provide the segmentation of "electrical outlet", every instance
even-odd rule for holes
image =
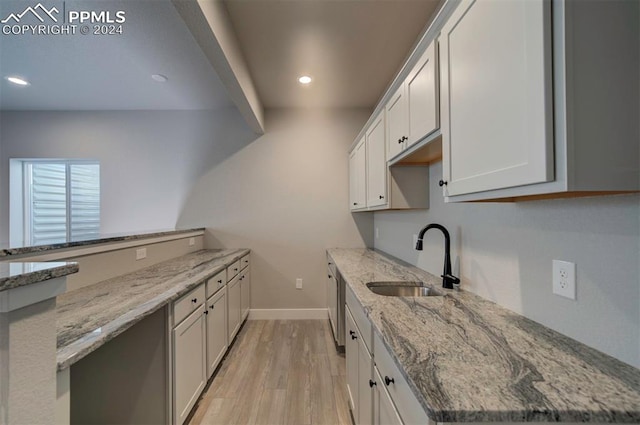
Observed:
[[[412,243],[411,248],[414,250],[417,244],[418,239],[418,235],[416,234],[414,234],[412,238]]]
[[[379,237],[379,229],[377,226],[375,229],[375,238],[378,239]]]
[[[141,248],[136,250],[136,260],[140,260],[146,258],[147,256],[147,252],[146,248]]]
[[[576,267],[575,263],[567,262],[565,261],[553,260],[552,264],[553,276],[553,293],[557,295],[565,297],[574,300],[576,299]]]
[[[297,278],[296,281],[296,289],[302,289],[302,278]]]
[[[195,239],[194,237],[190,237],[188,242],[189,246],[194,246],[195,244]]]

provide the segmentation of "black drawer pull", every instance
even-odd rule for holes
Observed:
[[[197,303],[197,298],[195,298],[191,300],[193,304],[194,303]]]
[[[392,383],[396,384],[395,383],[394,378],[390,378],[387,376],[384,377],[385,383],[388,386]]]
[[[222,279],[221,279],[217,281],[219,284],[222,284]]]
[[[208,307],[212,310],[214,309],[214,305],[210,305],[212,306]]]
[[[204,312],[205,315],[208,315],[209,312],[206,310]]]
[[[377,385],[376,382],[370,379],[369,382],[369,386],[372,388]]]

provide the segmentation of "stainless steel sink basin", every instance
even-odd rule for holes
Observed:
[[[387,296],[411,297],[434,296],[442,296],[442,293],[430,287],[426,286],[421,282],[371,282],[366,285],[371,291],[377,294]]]

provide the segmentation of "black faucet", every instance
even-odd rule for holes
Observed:
[[[417,241],[415,249],[421,251],[423,248],[423,238],[425,233],[430,229],[435,228],[440,230],[444,234],[445,242],[444,265],[444,269],[442,277],[443,279],[442,287],[449,289],[454,289],[454,284],[456,285],[460,283],[460,279],[452,275],[450,256],[450,235],[446,228],[439,224],[433,223],[423,228],[420,232]]]

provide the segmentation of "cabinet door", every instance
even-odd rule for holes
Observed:
[[[181,425],[184,421],[204,388],[207,379],[206,362],[206,321],[202,303],[192,314],[173,330],[173,359],[174,407],[175,423]]]
[[[223,288],[207,300],[206,306],[207,312],[206,324],[207,330],[207,378],[211,377],[217,366],[224,355],[228,346],[227,337],[227,307],[226,290]]]
[[[550,2],[541,0],[511,1],[506,2],[463,0],[443,27],[440,38],[441,68],[441,108],[443,147],[443,178],[446,182],[445,195],[451,196],[549,181],[553,179],[553,160],[550,26]]]
[[[358,339],[358,331],[354,320],[348,307],[345,307],[346,313],[345,332],[346,330],[345,341],[346,375],[348,400],[351,407],[354,419],[357,425],[359,423],[358,418],[358,371],[359,346]]]
[[[241,322],[241,287],[239,282],[239,276],[235,276],[229,283],[227,288],[228,306],[228,340],[230,344],[239,329]]]
[[[362,338],[358,338],[358,393],[358,411],[359,417],[357,423],[359,425],[372,425],[373,421],[373,403],[372,376],[372,358]]]
[[[374,414],[373,421],[374,425],[403,425],[402,419],[401,420],[389,394],[384,387],[383,382],[384,382],[376,368],[374,368],[374,373],[376,384],[373,388],[374,392]]]
[[[250,271],[247,267],[247,269],[243,270],[240,277],[241,295],[241,320],[246,319],[249,313],[250,308],[251,278]]]
[[[405,80],[407,103],[408,129],[408,136],[407,147],[408,147],[419,141],[439,128],[439,93],[436,54],[436,41],[433,41],[428,47],[423,55]]]
[[[365,137],[363,137],[359,144],[355,147],[350,156],[350,160],[349,164],[350,168],[350,209],[354,210],[366,208],[366,148]]]
[[[336,335],[337,329],[337,301],[337,282],[331,272],[328,268],[327,289],[327,300],[328,306],[327,306],[330,323],[334,335]]]
[[[385,134],[384,115],[382,112],[374,121],[366,133],[367,179],[367,207],[373,207],[387,204],[387,171],[385,149]]]
[[[408,131],[407,113],[405,93],[405,88],[403,84],[391,98],[385,107],[386,116],[387,138],[387,158],[391,159],[403,150]]]

